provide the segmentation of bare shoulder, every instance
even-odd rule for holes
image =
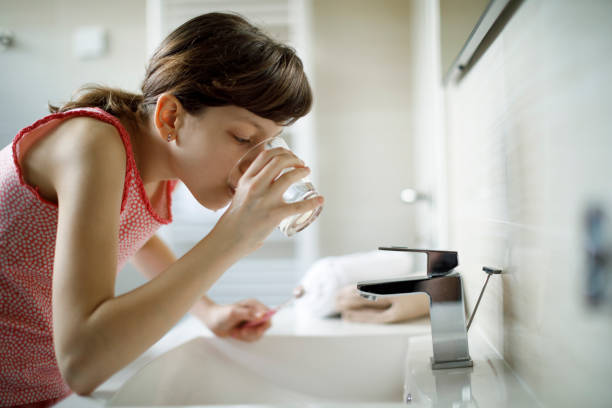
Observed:
[[[80,175],[85,179],[80,182],[96,182],[99,177],[112,178],[122,181],[125,170],[126,152],[118,130],[114,125],[89,117],[75,117],[64,121],[41,140],[31,147],[24,159],[22,165],[26,182],[38,188],[42,196],[51,201],[57,202],[57,191],[59,184],[65,181],[74,180],[73,176]]]
[[[114,125],[89,117],[75,117],[67,120],[55,129],[52,134],[48,135],[48,139],[56,144],[55,148],[60,152],[64,152],[75,155],[76,158],[93,153],[100,155],[116,153],[124,153],[124,147],[117,129]]]

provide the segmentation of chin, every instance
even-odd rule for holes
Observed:
[[[227,201],[222,204],[212,206],[207,206],[207,208],[215,212],[220,210],[226,208],[230,202],[231,201]]]
[[[231,199],[225,198],[220,198],[212,199],[204,197],[196,197],[196,200],[203,206],[213,211],[217,211],[226,207],[231,201]]]

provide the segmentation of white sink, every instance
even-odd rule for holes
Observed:
[[[196,338],[162,355],[144,367],[121,387],[109,402],[108,406],[144,406],[273,404],[283,406],[289,404],[326,402],[331,403],[370,402],[387,403],[403,401],[406,358],[409,336],[405,334],[370,335],[314,336],[277,335],[265,337],[255,343],[248,343],[212,337],[202,337]]]
[[[485,407],[514,408],[541,407],[524,383],[519,380],[499,355],[478,332],[469,334],[470,353],[474,363],[474,368],[431,370],[432,342],[426,321],[402,325],[357,325],[335,320],[308,323],[287,312],[284,316],[280,313],[269,334],[253,344],[207,336],[189,337],[194,331],[176,331],[176,335],[189,341],[162,354],[137,371],[117,389],[106,406],[227,406],[278,407],[325,407],[412,408]],[[301,321],[304,325],[293,325]]]

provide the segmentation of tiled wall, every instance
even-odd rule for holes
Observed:
[[[598,203],[607,211],[608,227],[612,228],[612,8],[611,1],[577,1],[529,0],[518,4],[510,18],[486,44],[486,49],[464,77],[446,87],[445,96],[451,246],[459,251],[462,272],[465,280],[468,309],[472,309],[485,278],[483,264],[505,268],[505,275],[491,279],[475,321],[476,328],[482,330],[546,406],[612,406],[612,300],[598,308],[588,308],[584,297],[586,269],[583,218],[588,205]]]

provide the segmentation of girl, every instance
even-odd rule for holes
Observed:
[[[0,153],[0,406],[31,404],[46,406],[65,398],[72,391],[85,396],[161,338],[190,309],[219,336],[232,336],[249,342],[260,337],[270,323],[248,328],[243,324],[266,311],[266,307],[253,300],[227,306],[216,305],[204,294],[230,265],[259,247],[284,217],[316,209],[323,202],[321,197],[289,205],[282,200],[283,191],[310,172],[303,162],[287,149],[262,151],[236,185],[228,185],[228,173],[240,157],[259,141],[272,137],[309,111],[313,97],[300,60],[289,47],[279,44],[240,17],[228,14],[212,13],[193,18],[168,35],[150,60],[140,95],[99,87],[84,88],[77,98],[60,107],[49,106],[52,114],[24,129]],[[231,204],[212,231],[178,261],[165,244],[153,234],[158,227],[171,221],[170,194],[180,179],[202,206],[215,210]],[[146,284],[122,296],[114,296],[115,273],[129,258],[152,279]],[[283,168],[295,168],[279,177]]]

